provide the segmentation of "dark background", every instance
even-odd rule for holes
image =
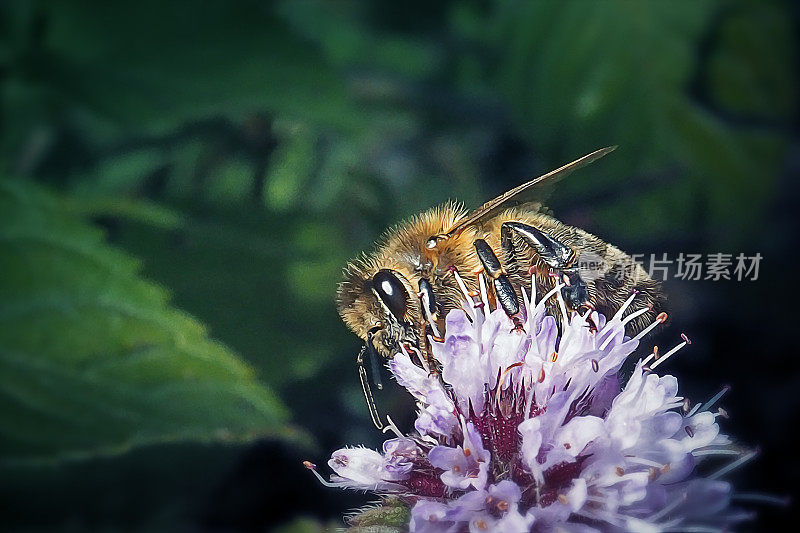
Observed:
[[[730,477],[739,491],[791,497],[800,478],[797,444],[800,368],[797,356],[797,248],[800,151],[798,141],[798,9],[795,3],[731,1],[627,2],[451,0],[437,3],[303,0],[278,2],[4,2],[0,7],[0,176],[18,208],[0,202],[0,255],[0,395],[0,517],[6,529],[150,529],[318,531],[369,498],[322,487],[299,463],[306,458],[323,465],[329,452],[345,444],[379,445],[358,388],[354,359],[360,345],[335,315],[333,297],[341,268],[392,223],[453,197],[473,207],[495,194],[602,146],[619,144],[617,151],[559,184],[549,203],[557,216],[636,254],[726,253],[764,256],[756,281],[666,281],[672,322],[648,342],[671,347],[684,331],[695,342],[668,364],[687,396],[701,402],[729,383],[724,429],[744,445],[761,447],[761,457]],[[109,276],[96,276],[59,244],[86,233],[87,246],[108,255]],[[414,415],[408,399],[390,387],[377,401],[407,430]],[[84,361],[144,349],[151,356],[111,372],[98,372]],[[770,530],[797,516],[793,505],[760,507],[755,529]],[[19,319],[19,308],[37,301],[53,278],[60,280],[52,309]],[[198,327],[198,353],[213,352],[207,365],[189,371],[181,343]],[[158,327],[120,308],[135,300]],[[200,392],[174,386],[189,374],[205,385]],[[76,302],[91,292],[104,306]],[[36,248],[52,235],[51,249]]]

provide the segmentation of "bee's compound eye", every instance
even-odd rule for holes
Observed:
[[[392,271],[387,269],[382,269],[373,276],[373,287],[375,291],[392,314],[400,321],[402,321],[407,309],[407,291],[404,285]]]

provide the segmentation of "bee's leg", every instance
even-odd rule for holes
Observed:
[[[367,346],[366,345],[362,347],[357,358],[358,372],[362,388],[371,418],[373,423],[379,431],[383,427],[372,393],[365,365],[364,355],[367,350]]]
[[[474,243],[475,249],[487,275],[493,280],[493,284],[498,302],[508,316],[511,317],[515,324],[515,329],[522,329],[521,322],[519,315],[519,301],[516,292],[500,262],[500,261],[486,241],[482,239],[477,239]]]
[[[508,257],[516,258],[513,236],[518,236],[524,243],[532,248],[543,262],[560,275],[565,286],[562,291],[565,302],[569,307],[576,310],[582,307],[590,307],[588,287],[580,276],[577,269],[572,267],[576,257],[575,250],[546,233],[533,226],[519,222],[503,222],[501,229],[501,241],[504,251]]]
[[[377,352],[372,341],[374,333],[378,328],[373,328],[368,333],[366,346],[366,349],[370,357],[372,374],[372,379],[379,391],[383,389],[381,374],[381,357]]]
[[[582,307],[593,308],[592,304],[589,302],[590,298],[587,285],[580,276],[576,268],[572,268],[563,270],[562,279],[566,285],[561,291],[567,305],[572,309],[578,310]]]
[[[576,257],[573,249],[535,227],[519,222],[503,222],[501,229],[501,239],[504,249],[511,246],[513,254],[513,242],[512,237],[515,233],[527,244],[534,249],[543,262],[553,269],[560,271],[569,267]]]

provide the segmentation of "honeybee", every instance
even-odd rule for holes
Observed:
[[[561,292],[568,311],[582,314],[591,308],[608,317],[613,316],[634,290],[640,294],[628,309],[627,314],[648,309],[627,324],[628,332],[632,335],[653,321],[665,301],[659,284],[648,276],[642,267],[620,249],[581,229],[567,225],[545,213],[540,203],[530,203],[508,208],[510,202],[546,183],[550,183],[604,156],[616,146],[598,150],[504,193],[469,213],[457,204],[448,203],[422,213],[388,230],[372,253],[362,255],[347,266],[337,292],[337,307],[343,322],[366,343],[357,357],[359,375],[373,422],[382,427],[373,399],[365,366],[365,354],[372,358],[372,373],[379,388],[379,359],[390,358],[403,349],[422,358],[430,358],[429,337],[443,338],[446,313],[463,305],[462,284],[470,293],[477,294],[480,274],[486,278],[490,307],[502,309],[521,331],[521,287],[529,285],[534,277],[538,294],[544,294],[560,283],[564,284]],[[554,317],[561,317],[552,298],[547,302]]]

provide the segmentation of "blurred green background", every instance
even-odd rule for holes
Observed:
[[[790,494],[800,474],[795,444],[786,433],[797,421],[800,374],[792,340],[798,197],[798,7],[790,2],[710,1],[574,1],[450,0],[438,3],[304,0],[275,2],[101,2],[71,1],[3,1],[0,8],[0,513],[3,529],[258,530],[310,531],[341,523],[341,514],[369,499],[320,487],[299,462],[307,458],[322,464],[330,451],[347,443],[379,444],[361,397],[354,361],[359,345],[336,316],[333,299],[342,266],[393,222],[454,197],[470,206],[599,147],[618,143],[619,150],[560,184],[550,203],[558,217],[636,253],[761,253],[765,258],[756,283],[667,281],[674,321],[657,340],[669,345],[684,330],[697,347],[673,366],[692,398],[708,398],[723,382],[732,384],[727,430],[765,451],[758,465],[740,476],[742,486],[777,494]],[[392,387],[378,398],[382,408],[408,429],[413,406]],[[794,510],[766,510],[761,525],[783,520]]]

